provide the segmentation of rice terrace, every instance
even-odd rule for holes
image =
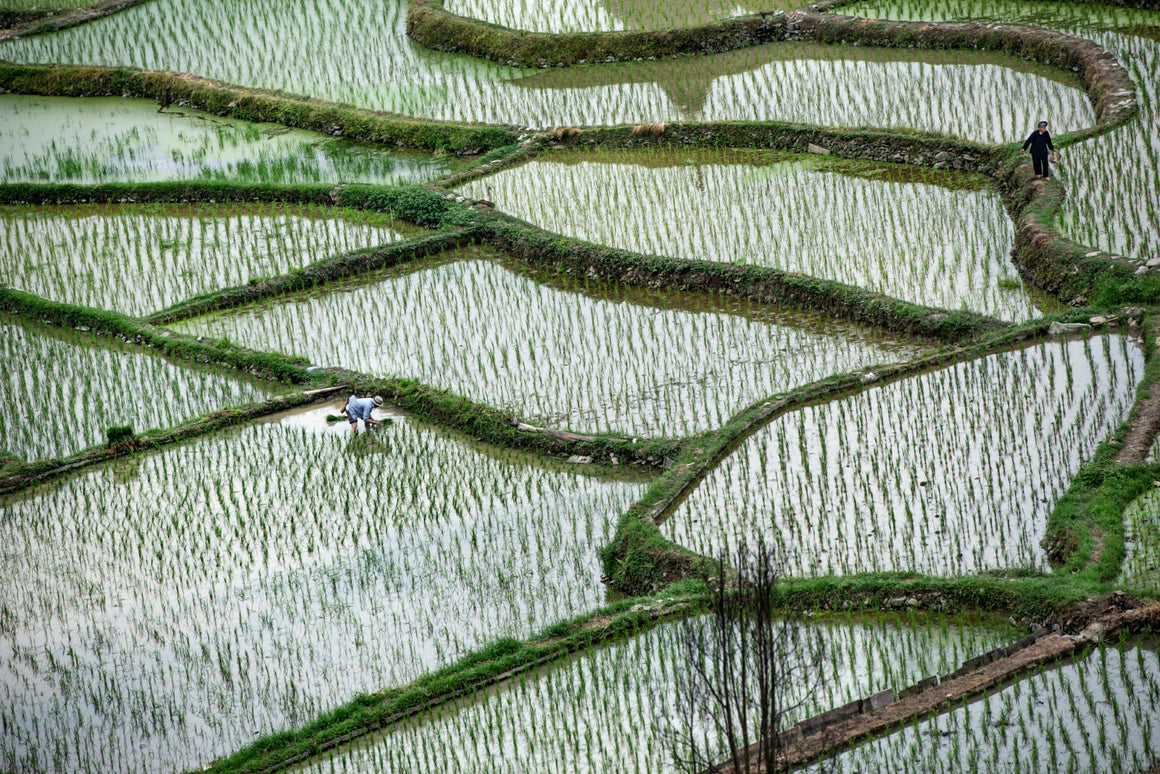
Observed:
[[[709,774],[716,772],[1160,772],[1160,0],[766,0],[0,0],[0,772],[378,772]]]

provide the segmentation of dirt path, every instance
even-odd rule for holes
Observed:
[[[1116,457],[1116,461],[1122,464],[1139,464],[1144,462],[1158,433],[1160,433],[1160,390],[1154,386],[1150,395],[1140,400],[1137,413],[1132,419],[1132,423],[1122,447]],[[1152,324],[1153,334],[1160,334],[1160,316],[1154,316]]]

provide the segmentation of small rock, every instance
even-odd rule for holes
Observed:
[[[572,455],[567,460],[568,463],[573,464],[590,464],[592,461],[592,456]]]
[[[1101,325],[1105,324],[1110,320],[1107,316],[1098,315],[1090,318],[1089,322],[1093,325]]]
[[[610,463],[615,466],[619,466],[620,462],[619,458],[614,454],[610,454]]]
[[[1148,260],[1145,264],[1146,267],[1151,268],[1155,267],[1160,266],[1160,257],[1156,257]]]
[[[810,143],[807,148],[810,153],[817,154],[830,154],[831,152],[828,148]]]
[[[951,157],[950,153],[944,151],[940,151],[935,154],[934,158],[936,162],[944,162],[949,161]]]
[[[860,384],[868,384],[873,383],[879,380],[878,374],[874,372],[865,372],[860,378]]]
[[[1058,336],[1084,332],[1091,329],[1091,325],[1083,323],[1061,323],[1055,320],[1049,327],[1047,333],[1052,336]]]
[[[1134,273],[1135,276],[1140,276],[1147,273],[1150,269],[1146,266],[1139,266]]]
[[[1085,254],[1085,257],[1090,258],[1095,257],[1099,255],[1099,251],[1092,251]]]

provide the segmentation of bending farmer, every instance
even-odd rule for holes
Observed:
[[[372,398],[358,398],[352,394],[348,399],[341,412],[347,416],[352,434],[356,433],[359,419],[363,420],[368,429],[372,426],[377,426],[382,424],[379,420],[375,420],[372,416],[373,409],[379,407],[383,404],[383,398],[377,395]]]
[[[1046,121],[1040,121],[1037,130],[1030,135],[1023,145],[1020,154],[1024,153],[1030,148],[1036,176],[1049,178],[1049,152],[1054,150],[1050,134],[1047,130],[1048,125]]]

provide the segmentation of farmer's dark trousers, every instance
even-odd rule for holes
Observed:
[[[1033,163],[1036,176],[1037,175],[1041,175],[1045,177],[1049,177],[1049,158],[1045,154],[1044,156],[1032,155]]]

